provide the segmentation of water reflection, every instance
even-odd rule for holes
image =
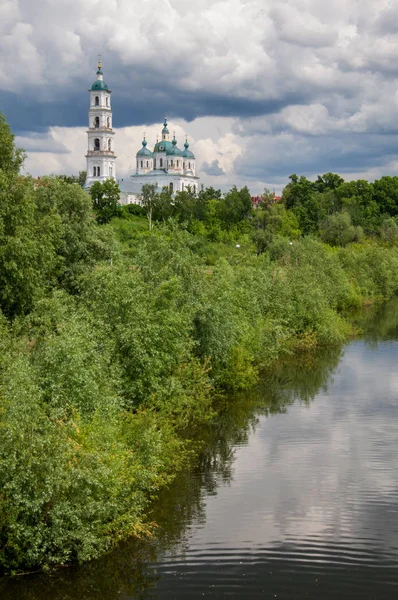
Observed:
[[[159,525],[158,539],[147,542],[134,541],[124,545],[110,556],[80,568],[0,583],[0,597],[5,600],[17,598],[24,600],[107,600],[134,598],[241,597],[244,593],[252,597],[317,598],[391,598],[398,583],[396,571],[398,551],[398,480],[395,467],[396,441],[398,434],[398,375],[396,371],[398,344],[393,341],[398,336],[398,300],[376,315],[367,312],[356,319],[366,331],[365,339],[353,342],[346,348],[344,357],[338,348],[286,360],[264,376],[262,383],[251,392],[224,399],[219,419],[198,433],[205,443],[197,468],[180,476],[173,486],[162,494],[151,516]]]

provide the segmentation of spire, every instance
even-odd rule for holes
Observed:
[[[163,125],[164,125],[162,132],[162,133],[166,133],[169,134],[168,125],[166,117],[165,117]]]
[[[162,140],[164,141],[168,141],[169,139],[169,131],[168,127],[167,118],[165,117],[163,125],[164,125],[162,131]]]
[[[102,75],[102,71],[101,58],[101,54],[99,54],[98,57],[98,65],[97,76],[100,75]],[[97,78],[98,80],[98,77]]]

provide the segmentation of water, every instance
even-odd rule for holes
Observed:
[[[127,543],[107,558],[75,569],[63,569],[50,576],[41,575],[20,578],[0,584],[1,600],[21,599],[108,600],[142,598],[209,598],[350,599],[392,599],[398,596],[398,303],[394,301],[376,317],[372,314],[361,320],[367,335],[345,347],[294,359],[274,370],[257,389],[225,401],[226,407],[217,422],[202,431],[205,444],[199,466],[192,472],[181,475],[155,506],[152,517],[160,524],[158,540]]]

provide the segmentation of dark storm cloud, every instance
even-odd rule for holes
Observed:
[[[271,181],[285,175],[296,173],[306,175],[319,174],[331,171],[343,174],[354,172],[358,173],[365,172],[371,168],[381,166],[397,157],[397,138],[393,136],[361,135],[347,135],[341,134],[337,136],[320,136],[316,138],[310,138],[306,136],[269,136],[264,139],[261,146],[247,152],[235,165],[235,170],[238,176],[245,176],[255,180],[264,180]],[[255,160],[255,155],[258,151],[263,158],[262,162]]]
[[[114,124],[116,128],[121,127],[158,123],[167,115],[170,119],[183,119],[188,122],[202,116],[223,116],[246,117],[272,114],[291,104],[305,104],[308,99],[305,93],[290,93],[278,99],[260,99],[218,94],[205,90],[201,90],[194,93],[184,90],[176,89],[167,82],[159,88],[153,80],[151,88],[146,81],[141,85],[138,73],[134,85],[127,83],[129,79],[120,73],[107,74],[105,69],[107,83],[113,91],[112,106],[114,113]],[[33,96],[4,91],[0,93],[0,111],[5,114],[15,133],[30,131],[46,131],[50,126],[71,127],[81,127],[87,125],[88,87],[93,82],[74,82],[66,91],[60,83],[57,89],[53,87],[51,91],[56,100],[47,100]],[[95,80],[95,75],[90,78]]]

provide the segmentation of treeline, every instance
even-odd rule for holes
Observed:
[[[253,211],[249,191],[235,188],[225,194],[209,189],[200,191],[197,197],[188,190],[174,198],[147,188],[146,209],[118,206],[112,191],[94,190],[93,199],[76,184],[56,176],[37,180],[19,174],[24,155],[17,149],[5,119],[0,118],[0,568],[7,573],[87,560],[98,556],[129,535],[143,535],[151,529],[144,518],[150,501],[192,457],[191,445],[181,430],[212,418],[216,409],[214,398],[224,390],[245,388],[256,382],[260,370],[271,365],[282,354],[322,344],[341,344],[352,331],[342,313],[366,300],[387,298],[398,292],[398,248],[373,241],[333,249],[315,236],[304,236],[296,208],[268,203]],[[152,202],[151,231],[148,226],[148,201]]]

